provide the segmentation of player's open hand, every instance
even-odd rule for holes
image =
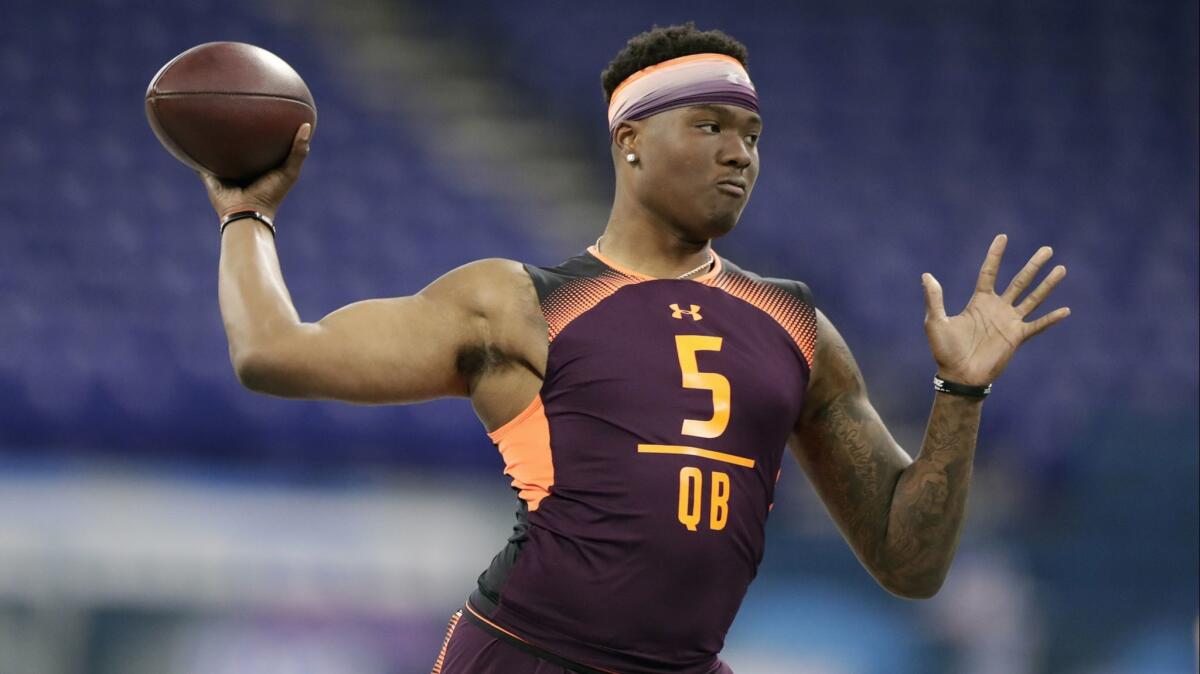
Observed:
[[[280,205],[299,177],[302,165],[310,150],[312,126],[305,122],[297,131],[288,157],[280,166],[264,174],[245,187],[221,180],[206,172],[198,172],[206,187],[210,201],[220,217],[240,210],[254,210],[274,219]]]
[[[1008,237],[1002,233],[993,240],[979,274],[975,290],[965,309],[956,316],[946,317],[941,285],[930,273],[922,274],[926,303],[925,328],[940,377],[953,382],[978,386],[990,384],[1001,374],[1018,347],[1026,340],[1040,333],[1069,315],[1070,309],[1063,306],[1033,321],[1024,320],[1037,309],[1067,273],[1063,265],[1055,266],[1036,288],[1017,303],[1018,297],[1030,286],[1054,252],[1046,245],[1035,253],[1001,295],[995,289],[997,274]]]

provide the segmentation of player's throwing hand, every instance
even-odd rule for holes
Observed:
[[[210,173],[198,172],[205,185],[211,203],[220,217],[239,210],[253,210],[273,219],[280,205],[299,177],[302,165],[309,153],[312,129],[310,124],[305,123],[297,130],[289,156],[281,165],[261,176],[248,186],[242,187],[229,182],[221,181]]]
[[[994,239],[981,268],[973,295],[964,310],[956,316],[947,317],[943,302],[942,288],[931,273],[921,275],[926,303],[925,329],[940,378],[972,386],[984,386],[992,383],[1004,370],[1018,347],[1026,340],[1070,315],[1069,307],[1059,308],[1035,320],[1026,322],[1026,317],[1036,310],[1067,273],[1063,265],[1055,266],[1042,282],[1018,304],[1017,299],[1034,280],[1054,251],[1045,245],[1034,254],[1001,295],[995,289],[997,274],[1008,238],[1002,233]]]

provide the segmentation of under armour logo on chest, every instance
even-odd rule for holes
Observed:
[[[700,305],[690,304],[690,309],[681,309],[677,303],[673,303],[668,306],[672,312],[672,318],[678,319],[682,319],[685,314],[690,316],[695,321],[703,320],[700,312]]]

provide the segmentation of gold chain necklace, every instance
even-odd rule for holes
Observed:
[[[683,280],[699,272],[707,269],[711,267],[714,261],[711,251],[706,262],[692,270],[675,277],[676,280]],[[602,253],[600,244],[603,234],[596,240],[595,245],[597,251]]]

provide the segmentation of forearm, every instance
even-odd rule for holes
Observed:
[[[868,400],[860,371],[843,339],[826,317],[817,311],[818,336],[805,410],[792,439],[799,459],[860,561],[885,588],[904,597],[930,597],[940,588],[954,555],[963,523],[982,406],[980,399],[937,393],[920,453],[915,462],[894,442]],[[925,328],[939,373],[968,387],[995,381],[1021,343],[1069,315],[1069,309],[1061,308],[1028,323],[1024,320],[1067,273],[1059,265],[1018,304],[1017,300],[1050,256],[1049,247],[1040,248],[1000,296],[995,291],[995,280],[1007,237],[994,238],[972,296],[963,312],[950,318],[946,315],[940,284],[929,273],[922,276],[926,305]]]
[[[932,596],[942,584],[954,556],[964,518],[982,407],[982,400],[938,393],[935,399],[919,456],[901,474],[896,484],[888,514],[883,550],[889,584],[914,597]]]
[[[299,324],[299,318],[283,279],[272,233],[264,226],[250,218],[230,223],[222,237],[218,287],[220,308],[228,340],[231,360],[239,371],[247,359]]]

